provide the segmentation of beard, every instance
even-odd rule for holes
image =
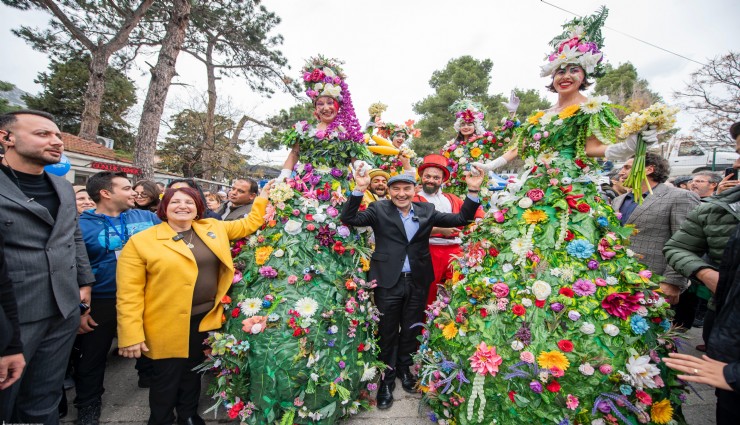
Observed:
[[[386,196],[387,192],[387,189],[383,188],[373,188],[371,187],[370,189],[371,193],[372,193],[377,196],[382,197]]]
[[[434,194],[439,190],[440,186],[432,183],[425,183],[422,185],[422,189],[424,193],[429,194],[429,195]]]

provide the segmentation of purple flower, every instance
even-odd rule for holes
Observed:
[[[589,296],[595,293],[596,287],[594,283],[589,280],[583,279],[578,279],[573,285],[573,289],[576,295],[581,296]]]
[[[260,267],[259,272],[262,276],[269,278],[273,278],[277,277],[278,273],[273,267],[269,266],[262,266],[264,267]]]
[[[344,369],[346,366],[346,365],[344,361],[340,361],[339,364],[340,369]]]
[[[327,346],[330,347],[334,347],[335,345],[335,341],[337,341],[333,339],[328,341],[327,342]]]
[[[581,315],[578,311],[572,310],[571,309],[568,313],[568,318],[573,321],[576,321],[580,319]]]
[[[332,168],[330,174],[336,178],[337,178],[341,177],[343,174],[342,170],[341,170],[337,168]]]
[[[604,401],[599,401],[597,407],[598,405],[598,410],[605,414],[607,414],[611,412],[611,409],[608,403]]]
[[[316,132],[315,137],[319,139],[322,139],[326,137],[327,132],[324,130],[320,130]]]
[[[319,184],[320,180],[320,177],[321,176],[312,174],[309,178],[308,181],[312,186],[315,186]]]
[[[369,383],[367,386],[368,391],[376,391],[378,387],[379,386],[375,383]]]
[[[342,225],[337,228],[337,234],[341,237],[345,238],[349,236],[350,234],[350,229],[346,226]]]
[[[307,173],[309,173],[313,171],[313,167],[312,164],[308,163],[304,165],[304,171]]]
[[[319,228],[316,236],[315,237],[319,242],[321,246],[329,247],[333,245],[335,241],[334,236],[337,232],[334,230],[330,229],[328,225],[324,225]]]
[[[337,216],[339,213],[339,212],[335,207],[331,206],[329,206],[326,211],[326,212],[329,216],[333,218]]]
[[[557,313],[563,310],[564,306],[564,305],[558,302],[557,302],[550,304],[550,307],[553,311]]]
[[[538,394],[542,392],[543,390],[542,384],[538,381],[531,381],[529,385],[532,391],[533,391]]]
[[[599,267],[599,263],[595,260],[589,260],[587,264],[587,266],[590,270],[594,270],[598,268]]]

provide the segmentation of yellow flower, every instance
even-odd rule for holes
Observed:
[[[330,385],[330,396],[333,397],[335,396],[337,389],[336,390],[336,385],[333,381]]]
[[[362,257],[361,255],[360,260],[362,267],[362,271],[366,271],[365,272],[369,271],[370,267],[370,261],[366,258],[363,255]]]
[[[540,367],[547,369],[552,369],[554,366],[564,371],[567,370],[570,364],[568,360],[562,352],[555,350],[548,352],[541,352],[537,360]]]
[[[470,153],[473,158],[478,158],[482,153],[481,149],[477,147],[475,148],[473,148]]]
[[[444,152],[443,155],[444,157],[449,158],[450,156],[449,152]]]
[[[547,215],[544,211],[536,209],[529,209],[523,213],[523,218],[527,224],[534,224],[548,220],[547,219]]]
[[[664,399],[660,401],[655,403],[651,407],[651,417],[652,421],[658,424],[665,424],[672,420],[673,413],[673,409],[668,399]]]
[[[580,105],[577,104],[566,107],[558,115],[560,119],[565,119],[572,116],[573,115],[580,109]]]
[[[543,111],[538,111],[537,113],[527,119],[527,121],[531,124],[536,125],[539,123],[539,119],[546,113]]]
[[[269,258],[274,249],[272,246],[262,246],[257,248],[255,254],[255,261],[257,265],[263,265]]]
[[[457,335],[458,331],[458,330],[454,322],[451,322],[445,326],[442,331],[443,336],[448,340],[452,339]]]

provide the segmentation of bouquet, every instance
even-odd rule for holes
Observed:
[[[637,144],[635,153],[635,157],[632,168],[627,178],[624,183],[625,187],[632,189],[633,194],[635,201],[641,204],[643,199],[642,192],[642,183],[647,180],[645,169],[645,158],[647,146],[642,137],[641,131],[649,128],[662,132],[672,129],[676,122],[675,116],[679,109],[675,107],[670,107],[661,103],[656,103],[639,112],[634,112],[628,115],[624,120],[619,132],[620,137],[624,138],[637,133]],[[652,192],[650,186],[648,185],[651,194]]]

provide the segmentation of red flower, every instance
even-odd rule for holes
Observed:
[[[573,351],[574,347],[573,343],[569,340],[560,340],[557,344],[557,345],[561,351],[565,352],[569,352]]]
[[[569,287],[563,287],[559,289],[559,294],[563,295],[567,297],[572,298],[574,297],[574,291]]]
[[[508,395],[510,400],[513,402],[514,402],[514,395],[517,393],[514,391],[509,391]]]
[[[544,191],[538,188],[536,188],[528,191],[526,194],[532,201],[536,202],[540,200],[544,197]]]
[[[573,240],[575,236],[573,232],[572,231],[568,229],[567,231],[566,229],[566,235],[564,239],[567,243],[568,242]]]
[[[489,250],[489,254],[494,257],[498,256],[499,255],[499,251],[494,247],[491,247]]]
[[[577,159],[574,161],[576,165],[582,169],[586,168],[587,166],[581,159]]]
[[[309,223],[306,227],[307,230],[310,231],[314,231],[316,227],[315,226],[313,223]]]
[[[561,387],[559,383],[555,380],[553,380],[546,386],[547,390],[554,393],[560,391]]]
[[[567,193],[571,192],[573,188],[572,185],[568,185],[567,187],[560,187],[560,189],[563,193]]]
[[[229,410],[228,412],[228,416],[232,419],[236,419],[240,412],[244,407],[244,405],[243,401],[239,401],[239,402],[234,404]]]
[[[237,318],[239,316],[240,310],[237,308],[233,309],[232,310],[231,315],[233,318]]]
[[[357,349],[358,352],[363,352],[365,350],[365,346],[364,343],[360,343]]]
[[[591,209],[589,205],[585,203],[579,203],[576,208],[577,208],[578,211],[582,213],[586,213],[590,211],[590,209]]]
[[[222,298],[221,303],[226,304],[227,304],[231,303],[232,299],[228,295],[224,295]]]
[[[313,221],[313,219],[314,219],[312,214],[306,214],[305,216],[305,220],[308,221]]]
[[[535,300],[535,305],[539,308],[543,308],[545,305],[545,300]]]
[[[652,322],[657,324],[661,323],[663,319],[660,317],[655,317],[651,319]]]
[[[319,69],[315,69],[311,72],[310,77],[310,81],[315,82],[323,81],[325,75],[323,71]]]
[[[623,292],[621,293],[613,293],[604,298],[601,305],[608,313],[621,319],[624,320],[633,313],[638,310],[640,306],[639,302],[644,296],[640,293],[633,295],[627,292]]]
[[[479,311],[481,317],[486,318],[488,314],[487,310],[485,308],[481,308]]]
[[[523,316],[526,312],[526,310],[524,306],[520,304],[517,304],[512,307],[512,313],[516,315],[517,316]]]

